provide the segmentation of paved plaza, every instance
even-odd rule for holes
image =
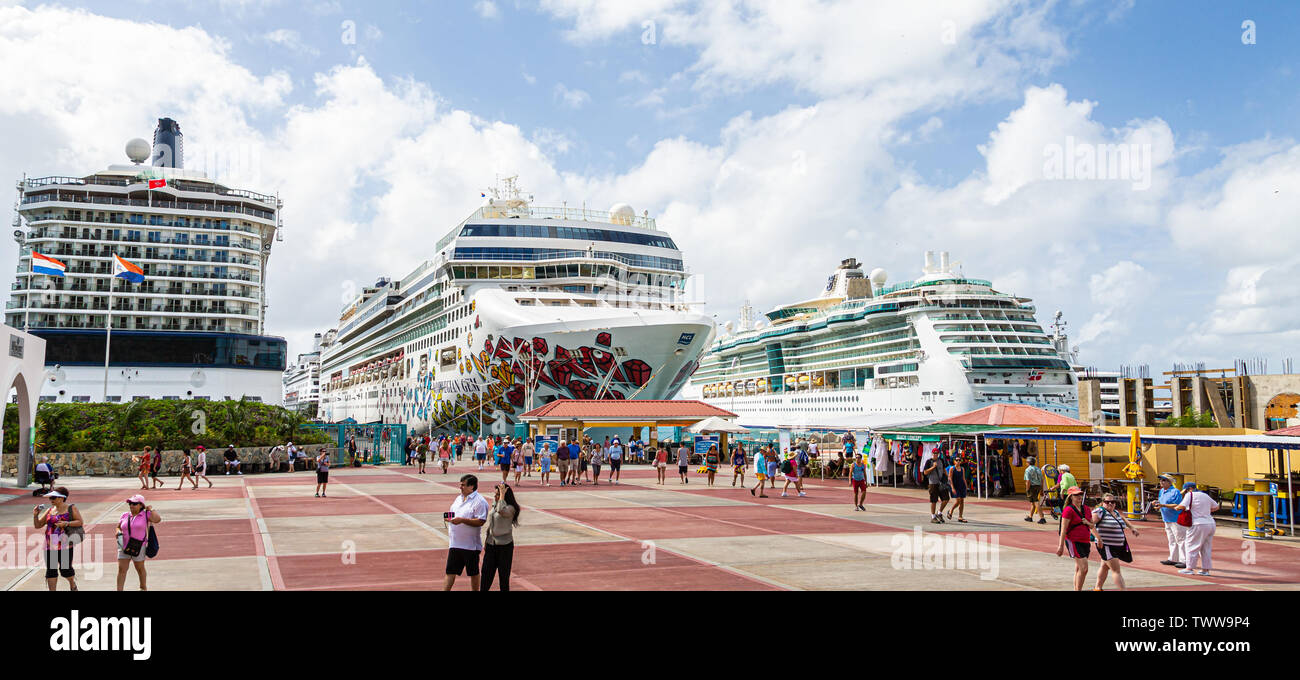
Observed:
[[[517,530],[512,587],[518,590],[1060,590],[1070,587],[1072,561],[1055,556],[1057,526],[1024,523],[1025,504],[1018,500],[968,500],[967,523],[930,524],[923,490],[876,488],[867,493],[866,513],[853,510],[849,482],[808,480],[806,497],[779,498],[780,485],[763,500],[730,483],[730,470],[724,468],[712,489],[692,470],[689,484],[680,485],[673,467],[662,487],[646,466],[628,466],[619,486],[538,487],[536,475],[515,488],[524,510]],[[313,498],[315,475],[309,472],[211,477],[216,487],[176,490],[173,478],[168,489],[143,492],[165,521],[159,526],[160,554],[148,563],[150,590],[440,590],[448,540],[441,516],[456,496],[456,479],[466,472],[479,474],[481,492],[490,499],[498,470],[476,471],[474,463],[458,462],[447,476],[435,471],[421,476],[405,466],[332,470],[328,498]],[[1163,529],[1158,522],[1145,522],[1133,542],[1135,562],[1124,570],[1128,585],[1133,589],[1300,590],[1300,544],[1287,540],[1242,542],[1238,529],[1221,525],[1214,541],[1214,573],[1207,577],[1186,577],[1158,563],[1167,553]],[[86,567],[79,568],[81,589],[112,590],[116,575],[114,524],[139,484],[135,479],[63,478],[88,524],[87,539],[104,538],[99,579],[88,580]],[[0,489],[0,534],[29,535],[32,506],[41,501],[20,490]],[[7,590],[44,590],[43,570],[8,563],[0,571],[0,585]],[[461,576],[455,588],[469,589],[469,579]],[[1089,588],[1099,564],[1093,556]],[[126,588],[137,587],[132,573]]]

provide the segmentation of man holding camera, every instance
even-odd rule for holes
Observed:
[[[478,591],[480,587],[479,557],[484,547],[480,530],[488,518],[489,504],[477,491],[478,481],[475,475],[466,474],[460,478],[460,494],[452,504],[449,512],[444,513],[444,521],[448,526],[449,546],[444,583],[444,591],[451,590],[458,575],[463,571],[470,577],[472,590]]]

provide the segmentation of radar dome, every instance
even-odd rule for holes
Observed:
[[[151,153],[152,147],[146,140],[140,138],[136,138],[128,141],[125,148],[126,154],[131,161],[137,164],[141,163],[149,158]]]
[[[624,224],[631,225],[635,217],[635,213],[632,207],[625,203],[618,203],[610,208],[611,222],[618,224]]]
[[[887,272],[882,268],[876,268],[871,271],[870,275],[870,279],[875,286],[882,287],[887,279]]]

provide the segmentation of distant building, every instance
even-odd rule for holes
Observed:
[[[1300,374],[1251,375],[1239,364],[1237,368],[1165,371],[1168,382],[1154,385],[1151,378],[1117,378],[1115,383],[1118,406],[1113,413],[1102,401],[1106,376],[1081,377],[1079,391],[1080,418],[1095,425],[1117,425],[1123,427],[1155,427],[1170,416],[1183,414],[1189,406],[1194,413],[1212,413],[1218,427],[1243,428],[1268,431],[1300,424],[1297,408],[1300,403]]]
[[[298,354],[297,359],[286,368],[283,379],[283,402],[286,409],[304,412],[312,411],[312,404],[319,404],[320,396],[320,356],[321,334],[316,332],[312,352]]]

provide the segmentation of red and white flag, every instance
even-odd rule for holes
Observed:
[[[148,189],[154,189],[161,188],[166,186],[166,179],[152,179],[148,181]]]
[[[1036,381],[1040,380],[1043,376],[1042,371],[1030,371],[1027,376],[1029,381]]]

